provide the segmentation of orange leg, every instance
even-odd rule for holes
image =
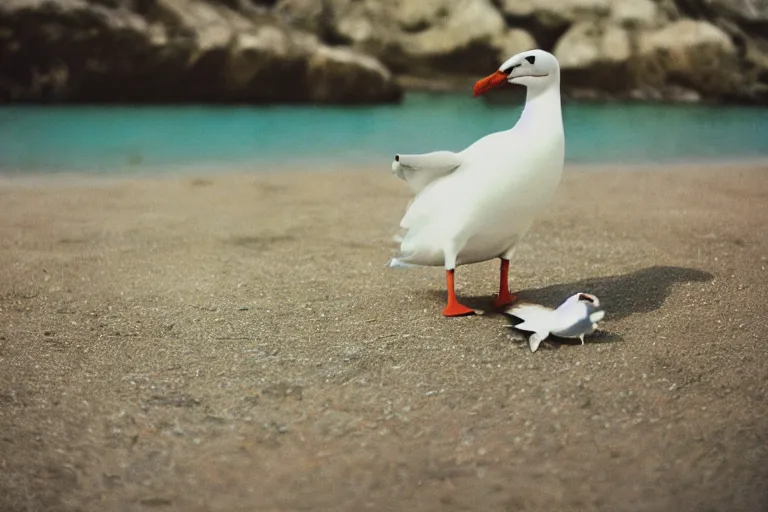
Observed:
[[[452,269],[446,271],[447,288],[448,296],[448,301],[447,305],[443,311],[443,316],[452,317],[470,315],[475,313],[473,309],[467,307],[459,303],[455,295],[454,278],[454,270]]]
[[[500,308],[515,301],[516,297],[509,292],[508,279],[509,260],[501,258],[499,292],[498,297],[495,302],[495,307]]]

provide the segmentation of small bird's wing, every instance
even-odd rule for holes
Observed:
[[[541,342],[547,338],[550,333],[545,331],[540,332],[536,332],[529,337],[529,345],[531,352],[535,352],[538,348]]]
[[[522,304],[516,304],[506,310],[507,314],[523,320],[523,322],[513,326],[513,328],[530,331],[539,331],[543,329],[548,331],[552,313],[552,309],[541,305],[521,303]]]
[[[592,323],[596,323],[603,319],[605,315],[605,311],[604,310],[600,310],[595,312],[591,314],[589,318]]]
[[[550,335],[550,326],[553,309],[537,304],[518,303],[504,311],[509,315],[522,319],[522,323],[510,327],[517,329],[534,332],[529,338],[529,347],[533,353],[539,348],[540,343]]]
[[[409,184],[414,194],[418,194],[426,186],[433,181],[454,171],[463,163],[459,154],[448,151],[437,151],[429,153],[412,155],[397,155],[392,164],[392,172]]]

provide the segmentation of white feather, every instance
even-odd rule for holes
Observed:
[[[391,258],[388,263],[388,267],[393,268],[412,268],[418,266],[408,263],[404,262],[395,258]]]

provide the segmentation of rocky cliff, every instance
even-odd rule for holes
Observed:
[[[181,0],[0,0],[0,101],[99,102],[305,102],[360,103],[398,100],[402,92],[390,72],[375,58],[344,46],[322,44],[315,35],[286,26],[265,7],[247,3]]]
[[[768,103],[768,0],[403,0],[386,2],[374,0],[278,0],[273,9],[290,24],[312,31],[328,42],[347,44],[376,56],[399,75],[425,78],[487,73],[512,54],[534,47],[552,51],[560,60],[563,71],[563,88],[566,94],[578,97],[606,97],[695,101],[699,99]]]
[[[625,98],[692,101],[709,100],[768,104],[768,0],[206,0],[0,0],[0,99],[7,101],[274,101],[357,102],[397,100],[401,92],[390,71],[400,84],[424,84],[430,87],[466,86],[473,80],[488,73],[513,54],[536,46],[554,52],[562,64],[564,94],[580,98]]]

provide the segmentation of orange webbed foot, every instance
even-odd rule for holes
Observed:
[[[448,304],[443,310],[442,314],[447,317],[455,317],[466,316],[475,314],[476,311],[457,302],[456,303]]]
[[[474,310],[459,303],[456,297],[454,281],[454,269],[446,270],[447,289],[448,295],[448,302],[442,313],[447,317],[454,317],[465,316],[475,314]]]

